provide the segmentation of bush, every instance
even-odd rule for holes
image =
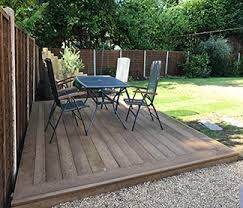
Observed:
[[[209,76],[211,71],[209,65],[209,58],[207,54],[196,54],[191,56],[189,62],[188,62],[184,65],[185,73],[186,77],[192,78],[199,77],[207,77]]]
[[[224,76],[228,76],[231,77],[236,76],[240,76],[242,72],[243,72],[241,68],[240,63],[237,62],[239,61],[235,61],[233,56],[231,60],[228,65],[228,66],[224,71]]]
[[[81,58],[80,57],[80,51],[75,51],[74,49],[70,48],[65,48],[64,51],[64,53],[62,53],[62,61],[61,59],[62,71],[63,77],[66,78],[72,76],[76,73],[80,72],[84,69],[84,65]]]
[[[233,63],[232,65],[233,65],[232,69],[229,73],[229,76],[242,76],[243,74],[243,58],[242,60],[241,58],[239,63],[238,60]]]
[[[202,41],[196,49],[196,53],[203,54],[208,54],[209,60],[209,65],[212,69],[211,74],[213,76],[226,76],[230,71],[232,69],[230,65],[231,53],[232,50],[230,45],[227,41],[226,39],[220,38],[215,39],[213,36],[206,41]]]

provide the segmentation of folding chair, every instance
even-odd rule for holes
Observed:
[[[130,111],[134,117],[134,121],[133,123],[132,130],[133,132],[135,126],[138,115],[142,106],[147,108],[151,117],[152,121],[153,121],[155,117],[157,119],[162,130],[163,130],[163,128],[160,119],[153,103],[156,93],[158,82],[160,77],[161,65],[161,61],[153,61],[151,69],[150,77],[148,83],[147,88],[131,86],[136,89],[132,98],[124,99],[125,103],[130,106],[129,107],[126,116],[126,121],[127,121]],[[135,98],[138,93],[142,95],[142,99]],[[138,107],[137,112],[134,112],[134,110],[133,106],[137,106]],[[151,106],[154,112],[153,114],[150,108]]]
[[[57,127],[58,127],[59,122],[64,112],[71,112],[75,119],[77,126],[78,124],[77,118],[81,120],[82,122],[85,133],[85,135],[87,135],[87,131],[80,110],[89,106],[84,104],[86,103],[81,100],[76,100],[76,98],[80,98],[80,96],[82,96],[87,93],[86,92],[64,93],[61,97],[58,93],[57,87],[52,66],[52,63],[50,59],[46,59],[45,61],[47,66],[49,82],[50,82],[51,90],[54,98],[54,102],[51,109],[49,116],[48,121],[45,127],[45,131],[46,131],[49,123],[53,130],[53,132],[51,138],[49,142],[50,143],[51,143]],[[55,124],[52,123],[51,120],[56,108],[57,106],[61,111],[61,112]],[[75,110],[76,111],[78,112],[76,114]]]

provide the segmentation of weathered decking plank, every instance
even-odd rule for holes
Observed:
[[[68,178],[77,176],[77,170],[75,165],[72,151],[70,145],[66,132],[65,125],[64,127],[63,119],[61,119],[58,127],[56,130],[56,136],[59,152],[61,165],[62,173],[64,179],[68,179]],[[58,114],[58,116],[60,115],[60,111],[56,113]],[[55,116],[55,121],[57,120],[57,116]]]
[[[34,173],[35,159],[36,143],[37,123],[38,122],[30,122],[26,134],[25,148],[23,150],[21,163],[20,161],[20,167],[18,176],[19,180],[17,180],[16,188],[16,192],[18,188],[20,192],[21,191],[23,186],[24,187],[28,185],[32,185],[34,180]],[[33,120],[37,117],[38,117],[39,107],[38,105],[34,105],[32,109],[32,111],[30,119]]]
[[[74,160],[78,175],[86,174],[87,173],[91,173],[92,171],[90,166],[86,155],[81,144],[81,143],[80,139],[77,139],[79,136],[77,128],[80,128],[80,126],[76,126],[76,124],[73,120],[73,117],[69,114],[63,119],[65,126],[71,149]]]
[[[35,163],[34,172],[34,184],[41,184],[45,182],[46,180],[46,169],[45,150],[46,152],[45,145],[44,126],[44,108],[42,103],[41,105],[39,105],[37,120],[37,126],[36,145]]]
[[[46,151],[44,152],[46,153],[45,157],[47,158],[46,163],[46,178],[47,182],[55,181],[59,181],[63,179],[62,175],[60,159],[59,152],[57,144],[57,139],[55,134],[51,145],[49,144],[50,136],[53,130],[49,127],[48,129],[47,127],[47,131],[45,134]],[[47,102],[44,103],[45,113],[45,120],[44,124],[45,126],[48,120],[50,108],[49,110],[49,103]]]

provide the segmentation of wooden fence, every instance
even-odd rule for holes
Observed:
[[[14,15],[11,9],[8,8],[4,10],[0,9],[0,88],[0,208],[7,206],[9,201],[9,197],[13,189],[17,170],[17,165],[20,158],[25,132],[28,124],[28,120],[32,104],[34,100],[36,76],[36,72],[38,68],[38,56],[39,50],[33,39],[29,37],[20,29],[15,26],[14,21]]]
[[[150,70],[151,65],[153,60],[162,60],[162,65],[161,76],[172,75],[170,76],[181,75],[183,72],[179,70],[178,65],[183,62],[184,58],[184,52],[172,51],[166,51],[144,50],[124,50],[118,51],[114,50],[82,49],[80,51],[80,55],[85,65],[85,73],[90,75],[97,74],[103,74],[110,70],[116,70],[117,58],[122,57],[128,57],[131,59],[130,72],[130,76],[136,79],[143,79],[148,76],[149,76]],[[61,52],[63,52],[63,49],[57,48],[51,48],[49,49],[55,56],[61,57]]]

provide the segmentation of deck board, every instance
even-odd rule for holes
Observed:
[[[48,143],[52,132],[50,126],[44,134],[44,126],[47,120],[51,102],[38,102],[33,105],[30,121],[25,140],[25,144],[12,203],[12,207],[24,208],[25,207],[36,207],[41,208],[48,207],[63,202],[76,199],[82,197],[115,190],[149,180],[153,180],[177,174],[182,172],[226,162],[237,160],[238,154],[222,144],[173,119],[162,113],[160,115],[164,128],[163,132],[160,128],[157,121],[152,121],[148,113],[142,110],[134,132],[130,130],[125,130],[116,118],[112,113],[112,108],[107,109],[98,110],[97,117],[91,130],[86,137],[80,121],[78,127],[70,113],[64,114],[63,118],[58,126],[56,135],[51,144]],[[90,108],[85,109],[83,113],[85,123],[88,124],[94,105],[93,103],[89,101]],[[123,121],[127,110],[124,105],[119,105],[119,113]],[[126,124],[130,128],[133,120],[131,116]],[[59,111],[53,116],[57,119]]]
[[[63,120],[67,134],[71,149],[74,160],[75,165],[77,172],[78,175],[81,175],[87,173],[91,173],[92,171],[90,166],[86,155],[82,145],[81,144],[81,140],[79,139],[75,139],[79,137],[79,132],[78,134],[77,128],[79,128],[79,126],[77,127],[75,122],[70,114],[68,115],[67,115],[65,120]]]
[[[63,176],[62,175],[60,159],[58,146],[57,145],[57,141],[56,136],[55,134],[53,140],[52,144],[54,145],[49,145],[49,142],[51,133],[52,133],[50,128],[48,128],[46,133],[45,136],[46,152],[45,150],[47,160],[46,161],[46,178],[47,182],[56,181],[62,180]],[[48,103],[44,103],[45,113],[44,115],[45,121],[44,123],[46,124],[48,119],[49,108],[49,104]]]
[[[46,179],[46,167],[45,152],[46,150],[45,145],[44,126],[44,121],[43,123],[44,117],[44,105],[40,105],[38,111],[37,122],[37,126],[36,145],[35,161],[34,176],[34,184],[40,184],[45,183]]]

